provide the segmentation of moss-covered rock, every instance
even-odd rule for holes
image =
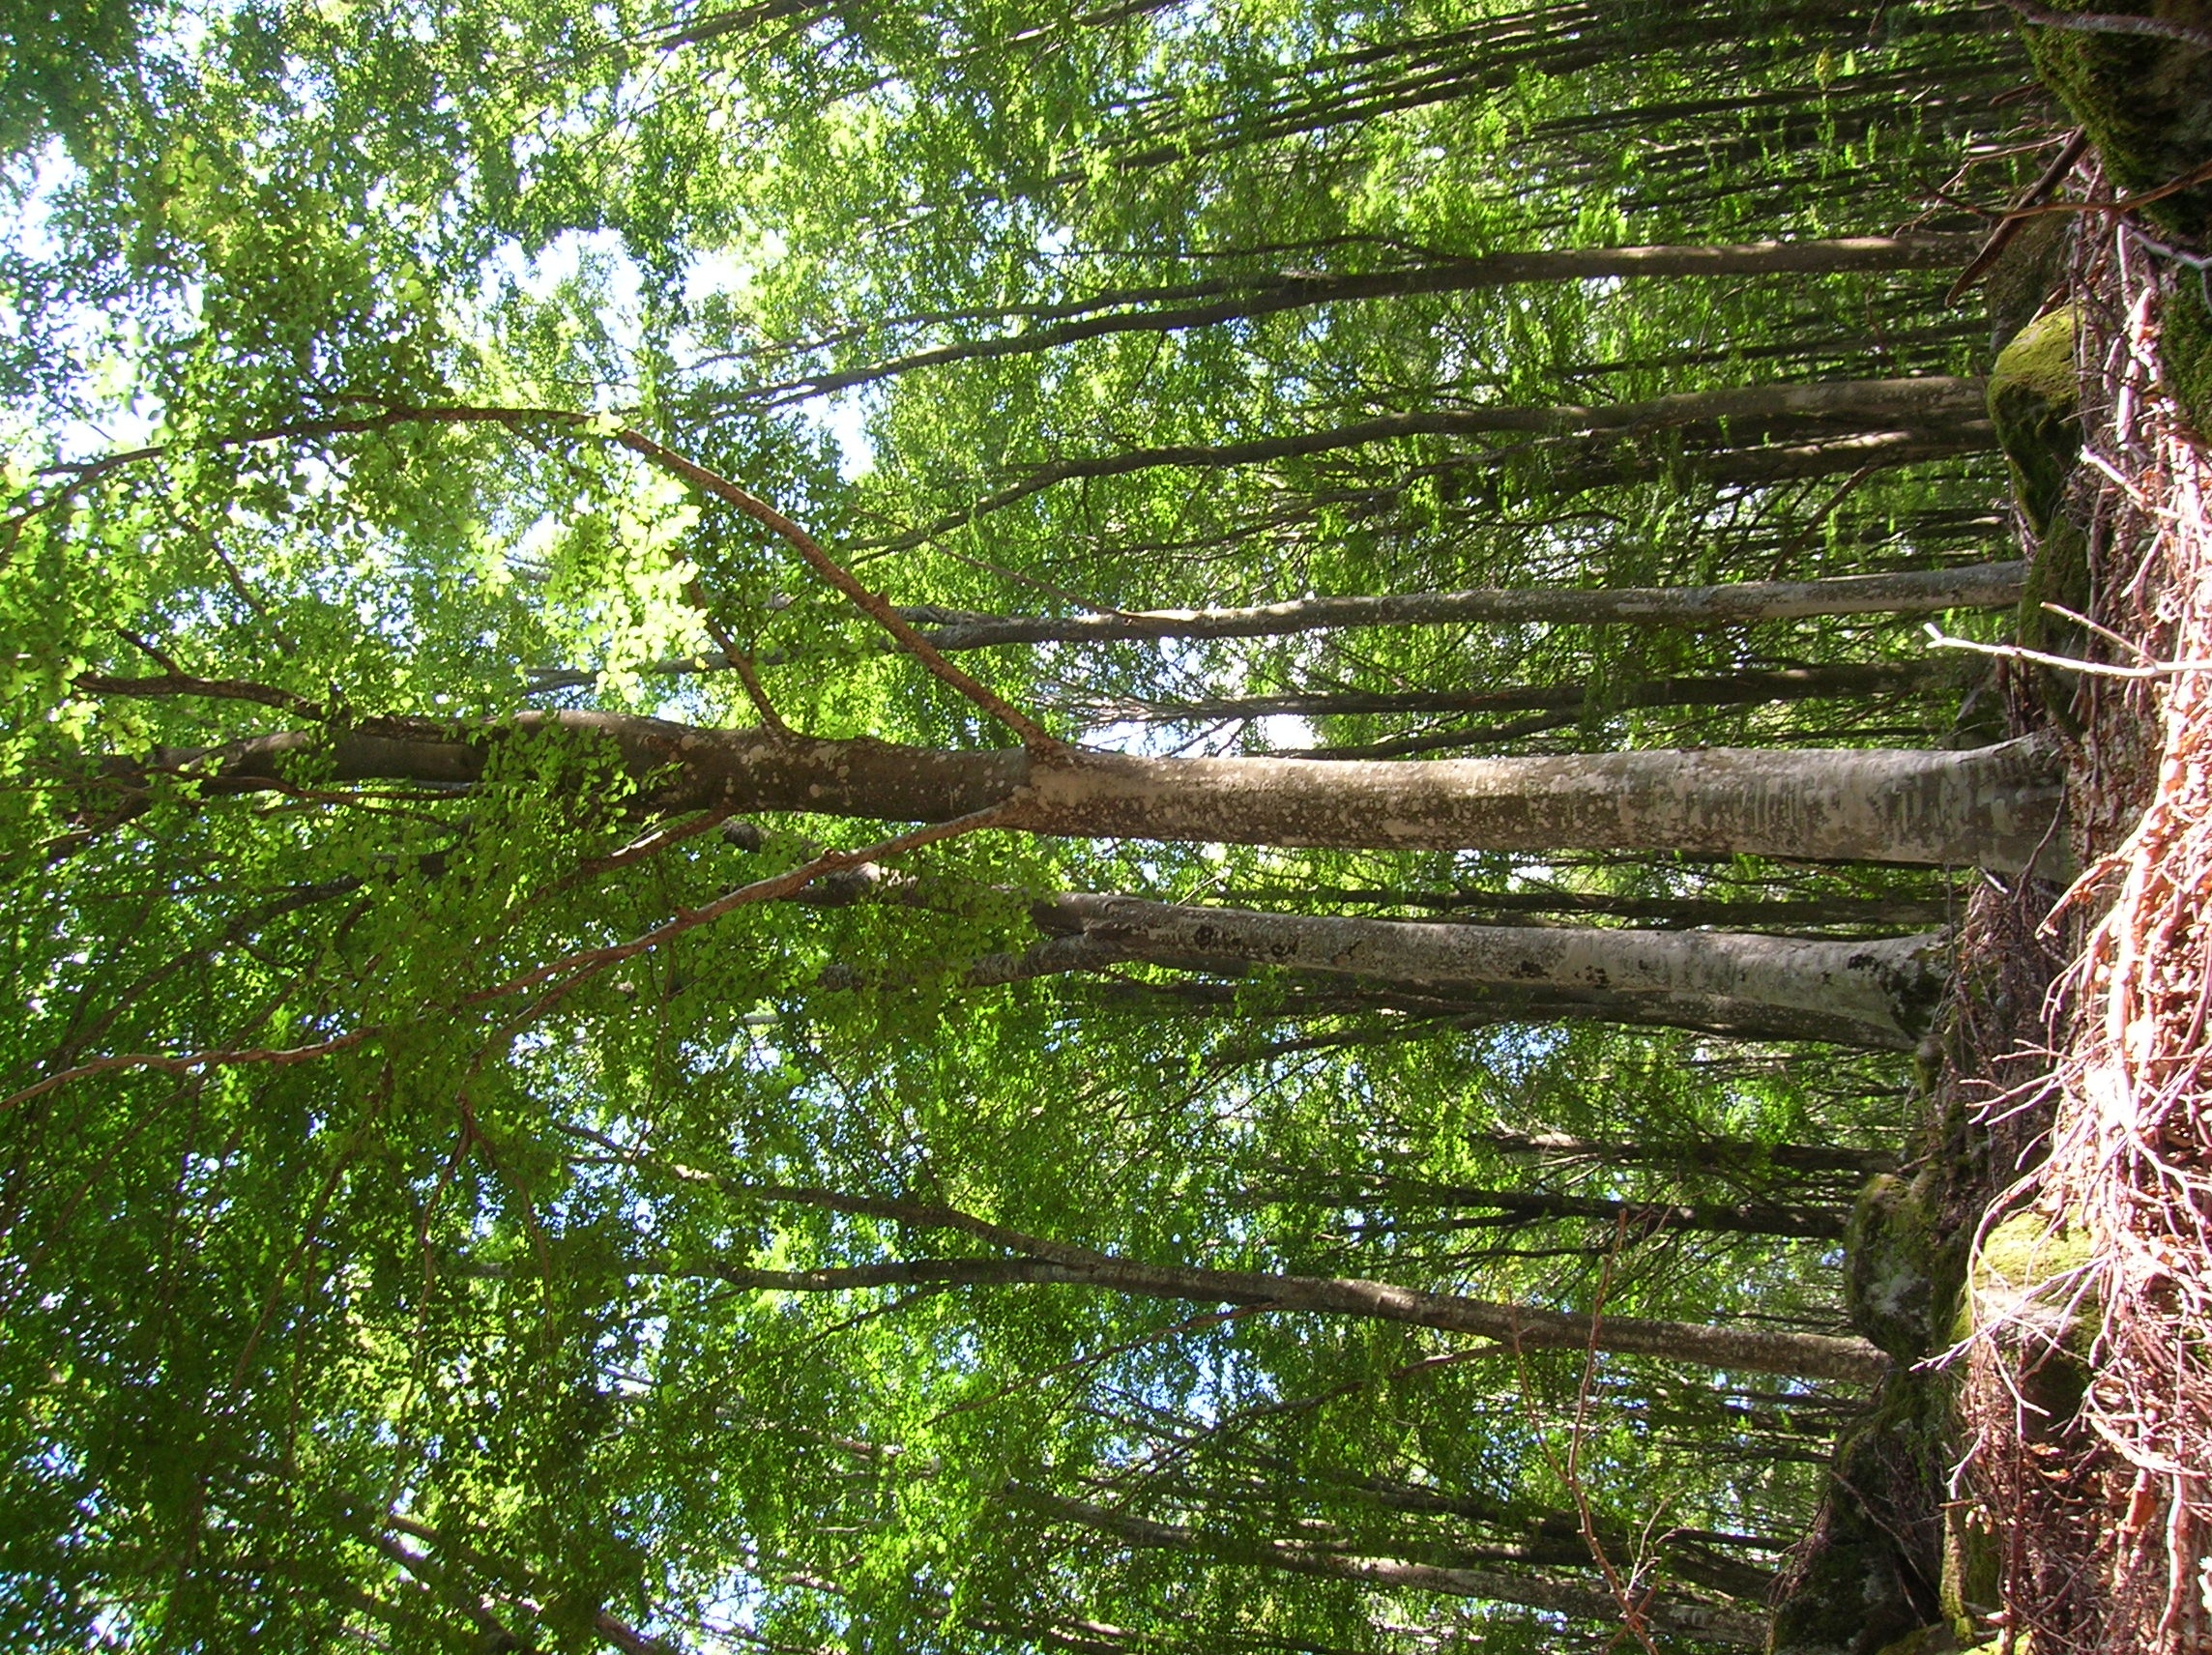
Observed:
[[[2079,460],[2081,439],[2079,416],[2080,383],[2074,358],[2077,315],[2069,305],[2031,321],[1998,356],[1990,376],[1988,397],[1993,422],[2011,468],[2015,492],[2033,530],[2042,537],[2054,519],[2066,482]]]
[[[2043,606],[2053,603],[2076,614],[2086,613],[2091,595],[2088,536],[2082,526],[2061,511],[2049,523],[2039,538],[2023,590],[2018,629],[2020,640],[2033,648],[2049,648],[2081,629]]]
[[[2077,312],[2067,305],[2029,322],[1998,356],[1990,377],[1989,405],[2022,509],[2037,538],[2017,616],[2016,636],[2030,649],[2070,654],[2078,643],[2076,629],[2044,607],[2052,603],[2074,613],[2086,613],[2090,597],[2089,541],[2085,530],[2061,509],[2066,490],[2081,454],[2080,382],[2075,362]],[[2042,675],[2043,700],[2062,728],[2071,725],[2072,685],[2047,670]]]
[[[1803,1557],[1791,1572],[1770,1627],[1768,1655],[1871,1655],[1922,1626],[1927,1618],[1915,1603],[1905,1561],[1896,1544],[1856,1496],[1854,1478],[1881,1472],[1879,1457],[1861,1451],[1869,1445],[1863,1436],[1839,1453],[1839,1479],[1822,1509]]]
[[[2078,1411],[2090,1377],[2089,1360],[2099,1321],[2091,1239],[2078,1218],[2056,1218],[2031,1208],[2011,1215],[1988,1233],[1972,1260],[1958,1332],[1985,1333],[2015,1357],[2018,1392],[2030,1410],[2024,1428],[2031,1437],[2047,1437],[2064,1428]]]
[[[1769,1655],[1877,1655],[1898,1640],[1943,1620],[1939,1590],[1942,1497],[1953,1459],[1951,1383],[1942,1376],[1900,1370],[1886,1380],[1873,1415],[1840,1443],[1827,1493],[1805,1544],[1786,1570],[1769,1636]]]
[[[2199,435],[2212,440],[2212,296],[2197,274],[2184,270],[2167,301],[2161,326],[2160,352],[2168,390]]]
[[[1911,1181],[1885,1174],[1871,1181],[1854,1208],[1846,1234],[1846,1303],[1854,1328],[1893,1356],[1908,1363],[1928,1354],[1947,1319],[1963,1266],[1959,1241],[1943,1234],[1938,1200],[1927,1176]]]
[[[1921,1628],[1882,1649],[1878,1655],[1996,1655],[2002,1640],[1993,1636],[1970,1635],[1963,1639],[1955,1628],[1946,1623]]]

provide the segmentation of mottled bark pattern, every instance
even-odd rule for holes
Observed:
[[[2055,818],[2059,789],[2050,750],[2029,739],[1973,751],[1705,749],[1536,758],[1318,762],[1284,758],[1152,759],[1070,748],[1045,759],[1017,750],[952,751],[684,725],[623,714],[547,711],[482,728],[418,720],[382,720],[334,737],[293,732],[209,750],[158,752],[154,767],[191,769],[210,793],[259,791],[281,779],[290,763],[320,752],[339,781],[389,779],[460,785],[482,774],[485,744],[514,731],[612,743],[649,808],[797,811],[891,821],[941,821],[1004,804],[1005,828],[1052,835],[1347,848],[1517,851],[1634,850],[2022,869],[2032,860]],[[143,768],[115,761],[105,779],[129,793]]]

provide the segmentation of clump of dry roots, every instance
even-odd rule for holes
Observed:
[[[1995,1519],[2006,1646],[2042,1655],[2194,1655],[2212,1650],[2212,1135],[2203,1102],[2212,1064],[2212,453],[2160,391],[2156,337],[2163,306],[2199,303],[2198,275],[2121,223],[2083,221],[2078,255],[2085,455],[2077,504],[2087,508],[2098,602],[2080,637],[2088,670],[2073,702],[2081,726],[2070,817],[2082,874],[2053,915],[2078,952],[2053,993],[2049,1156],[1991,1212],[1971,1292],[1977,1333],[1963,1354],[1965,1420],[1974,1442],[1959,1486]],[[1993,1117],[2035,1100],[2016,1096],[1991,1107]],[[2008,1263],[1997,1263],[1999,1224],[2012,1243]]]

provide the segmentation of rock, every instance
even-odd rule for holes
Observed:
[[[1948,1430],[1951,1413],[1949,1382],[1939,1376],[1901,1371],[1885,1381],[1873,1416],[1840,1443],[1829,1487],[1807,1539],[1784,1571],[1770,1632],[1769,1655],[1878,1655],[1892,1644],[1943,1618],[1938,1590],[1940,1510],[1944,1478],[1954,1457]]]
[[[2078,1411],[2090,1377],[2089,1362],[2100,1321],[2090,1236],[2078,1216],[2052,1216],[2030,1209],[2011,1215],[1987,1234],[1970,1265],[1963,1316],[1969,1319],[1972,1331],[1987,1334],[2016,1360],[2018,1390],[2028,1411],[2023,1429],[2031,1439],[2045,1438],[2064,1429]]]
[[[2023,329],[1997,357],[1989,380],[1988,399],[1992,419],[2011,467],[2016,496],[2038,537],[2048,532],[2080,454],[2079,378],[2073,355],[2078,318],[2072,305],[2045,313]]]
[[[1938,1219],[1928,1188],[1889,1174],[1872,1179],[1853,1210],[1846,1234],[1846,1303],[1854,1329],[1901,1361],[1913,1362],[1928,1353],[1936,1336],[1941,1289],[1943,1239],[1936,1233]]]

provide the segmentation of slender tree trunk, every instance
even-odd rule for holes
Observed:
[[[1794,448],[1743,449],[1731,442],[1723,452],[1689,462],[1716,477],[1748,482],[1817,474],[1804,465],[1849,470],[1868,463],[1904,463],[1902,456],[1883,458],[1896,447],[1943,454],[1993,450],[1996,442],[1986,412],[1986,382],[1978,378],[1933,377],[1760,386],[1667,395],[1612,406],[1502,406],[1389,414],[1337,427],[1225,443],[1126,449],[1105,455],[1051,459],[968,507],[885,539],[853,542],[853,549],[894,551],[916,546],[1070,480],[1113,478],[1164,467],[1224,469],[1327,453],[1412,437],[1508,434],[1572,439],[1577,455],[1591,454],[1590,444],[1727,421],[1746,431],[1787,431],[1802,440]],[[1583,471],[1560,471],[1573,490],[1645,473],[1647,462],[1583,459]],[[1469,456],[1493,469],[1498,455]]]
[[[1253,1564],[1322,1577],[1361,1582],[1388,1589],[1413,1589],[1509,1604],[1574,1618],[1611,1624],[1621,1620],[1621,1605],[1610,1594],[1528,1572],[1470,1569],[1336,1552],[1307,1541],[1277,1538],[1235,1538],[1161,1522],[1025,1487],[1010,1492],[1010,1497],[1044,1516],[1077,1524],[1138,1548],[1181,1551],[1225,1562]],[[1764,1617],[1678,1596],[1657,1598],[1644,1610],[1651,1626],[1663,1632],[1755,1647],[1764,1643]]]
[[[1139,701],[1101,704],[1081,710],[1092,722],[1203,722],[1287,715],[1308,717],[1463,712],[1580,711],[1589,703],[1589,684],[1572,682],[1478,690],[1379,692],[1341,690],[1231,697],[1187,702]],[[1834,697],[1857,697],[1963,687],[1961,668],[1948,660],[1922,660],[1739,672],[1720,677],[1659,679],[1622,685],[1608,705],[1621,709],[1741,706]]]
[[[1482,915],[1498,914],[1600,915],[1630,920],[1646,927],[1706,926],[1733,930],[1772,931],[1827,926],[1934,927],[1952,917],[1959,902],[1947,898],[1868,897],[1847,895],[1763,899],[1640,897],[1544,889],[1497,892],[1474,890],[1433,891],[1318,885],[1290,889],[1226,889],[1219,894],[1228,903],[1293,901],[1419,909],[1449,913],[1464,923],[1489,923]]]
[[[937,649],[957,651],[1014,644],[1266,637],[1362,627],[1467,624],[1601,624],[1705,628],[1837,615],[1931,612],[1958,608],[2009,608],[2020,600],[2026,564],[2012,561],[1949,569],[1696,587],[1478,589],[1382,595],[1314,597],[1242,608],[1116,611],[1067,617],[1002,617],[921,607],[901,610]]]
[[[1291,1197],[1334,1206],[1418,1205],[1479,1211],[1483,1216],[1411,1220],[1380,1226],[1393,1232],[1492,1228],[1548,1220],[1583,1218],[1624,1227],[1636,1236],[1677,1231],[1830,1240],[1843,1238],[1848,1214],[1843,1207],[1752,1202],[1727,1204],[1613,1200],[1543,1192],[1434,1185],[1391,1176],[1370,1184],[1324,1185],[1311,1194]]]
[[[1488,1142],[1509,1154],[1576,1161],[1678,1169],[1683,1171],[1737,1173],[1770,1169],[1788,1173],[1836,1175],[1860,1179],[1896,1170],[1900,1160],[1893,1151],[1808,1145],[1767,1144],[1750,1140],[1703,1139],[1687,1143],[1626,1143],[1590,1140],[1560,1134],[1528,1134],[1499,1131],[1488,1134]]]
[[[1488,1340],[1507,1349],[1586,1350],[1667,1359],[1702,1367],[1767,1373],[1845,1382],[1870,1382],[1888,1371],[1888,1359],[1866,1340],[1760,1328],[1586,1315],[1429,1292],[1355,1278],[1315,1277],[1135,1263],[1080,1249],[1053,1246],[1054,1257],[925,1259],[801,1270],[764,1269],[701,1260],[633,1266],[633,1273],[710,1279],[742,1288],[777,1292],[838,1292],[886,1287],[1053,1285],[1089,1287],[1139,1296],[1208,1304],[1248,1305],[1281,1312],[1347,1316],[1405,1323]]]
[[[1101,1002],[1131,1004],[1142,995],[1163,1008],[1222,1012],[1269,1026],[1320,1017],[1350,1018],[1387,1014],[1383,1023],[1215,1048],[1209,1055],[1218,1067],[1268,1061],[1297,1053],[1450,1037],[1504,1026],[1577,1023],[1688,1030],[1732,1040],[1822,1042],[1832,1047],[1887,1052],[1901,1049],[1869,1033],[1864,1024],[1723,1000],[1698,1001],[1584,991],[1459,985],[1363,987],[1330,992],[1322,981],[1293,975],[1286,981],[1295,992],[1255,1002],[1232,980],[1258,971],[1229,958],[1193,956],[1160,963],[1205,975],[1162,983],[1103,978]],[[961,978],[968,987],[985,987],[1064,973],[1102,971],[1128,960],[1106,945],[1073,937],[1051,940],[1020,954],[986,955]],[[822,988],[855,988],[870,981],[865,973],[831,968],[819,979]]]
[[[1825,616],[2013,607],[2023,593],[2026,565],[2014,561],[1949,569],[1698,587],[1481,589],[1369,596],[1324,596],[1243,608],[1107,611],[1076,616],[999,616],[929,606],[908,606],[897,612],[942,653],[1013,645],[1289,636],[1359,627],[1479,624],[1616,624],[1701,629]],[[592,670],[542,667],[529,674],[533,691],[583,686],[597,681]],[[667,676],[727,669],[727,663],[712,653],[655,663],[643,670]]]
[[[1144,1487],[1184,1506],[1230,1503],[1240,1494],[1244,1503],[1275,1504],[1286,1478],[1300,1489],[1346,1492],[1384,1511],[1456,1518],[1477,1528],[1484,1547],[1537,1566],[1564,1566],[1586,1570],[1592,1562],[1579,1514],[1563,1510],[1532,1510],[1523,1504],[1483,1499],[1467,1492],[1382,1477],[1311,1471],[1295,1461],[1266,1455],[1239,1454],[1230,1462],[1232,1468],[1251,1467],[1248,1481],[1226,1493],[1219,1485],[1149,1476]],[[1713,1535],[1672,1530],[1652,1543],[1663,1551],[1669,1572],[1739,1601],[1764,1603],[1774,1582],[1773,1572],[1713,1550]],[[1639,1542],[1626,1529],[1593,1513],[1591,1523],[1608,1553],[1626,1555],[1639,1550]],[[1728,1536],[1725,1543],[1779,1552],[1782,1544],[1760,1536]],[[1457,1547],[1470,1561],[1484,1561],[1478,1550]]]
[[[626,714],[570,711],[523,714],[496,727],[393,718],[336,733],[290,732],[210,749],[161,749],[150,768],[195,776],[205,794],[259,792],[280,784],[292,762],[318,760],[332,779],[473,784],[484,771],[486,744],[508,734],[566,735],[611,747],[640,787],[640,803],[654,809],[789,810],[883,820],[938,822],[996,809],[999,828],[1062,837],[1108,837],[1313,847],[1521,851],[1640,850],[2023,869],[2034,858],[2055,817],[2060,791],[2049,748],[2029,739],[1971,751],[1707,749],[1538,758],[1318,763],[1284,758],[1154,759],[1079,749],[943,750],[683,725]],[[147,765],[110,759],[101,777],[127,815],[145,808]]]
[[[1111,291],[1061,305],[1007,310],[1044,323],[1012,334],[942,345],[881,363],[817,375],[763,389],[756,395],[775,395],[778,402],[832,392],[946,363],[1023,355],[1122,332],[1173,333],[1330,304],[1397,299],[1519,284],[1615,278],[1791,275],[1947,269],[1965,265],[1983,239],[1972,232],[1700,246],[1653,246],[1494,253],[1390,271],[1326,275],[1268,275]]]
[[[1557,501],[1592,488],[1647,482],[1681,475],[1743,488],[1898,467],[1995,451],[1994,428],[1986,421],[1964,421],[1943,431],[1904,427],[1746,447],[1730,446],[1703,450],[1673,451],[1655,447],[1623,454],[1616,446],[1580,438],[1535,450],[1554,463],[1543,479],[1542,492]],[[1442,469],[1441,491],[1446,498],[1486,498],[1512,492],[1499,486],[1495,456],[1458,458]]]
[[[1947,976],[1941,935],[1843,940],[1684,930],[1476,925],[1178,906],[1121,896],[1071,894],[1033,902],[1030,915],[1050,939],[1022,952],[986,955],[966,966],[962,980],[974,988],[1140,963],[1234,978],[1264,970],[1283,970],[1322,992],[1330,978],[1370,983],[1369,1002],[1441,1012],[1488,1010],[1492,1021],[1586,1020],[1694,1029],[1742,1037],[1830,1041],[1880,1050],[1911,1049]],[[954,912],[970,911],[975,892],[902,879],[870,866],[830,876],[797,900],[832,908],[874,897]],[[841,961],[824,969],[820,985],[835,990],[887,981]]]
[[[1946,977],[1940,935],[1828,942],[1698,931],[1465,926],[1353,917],[1289,915],[1167,904],[1119,896],[1064,895],[1032,909],[1041,925],[1094,944],[1082,962],[1112,958],[1174,966],[1221,961],[1349,977],[1427,993],[1461,986],[1595,996],[1644,1004],[1644,1021],[1755,1031],[1775,1038],[1827,1039],[1880,1049],[1910,1050],[1923,1031]]]

